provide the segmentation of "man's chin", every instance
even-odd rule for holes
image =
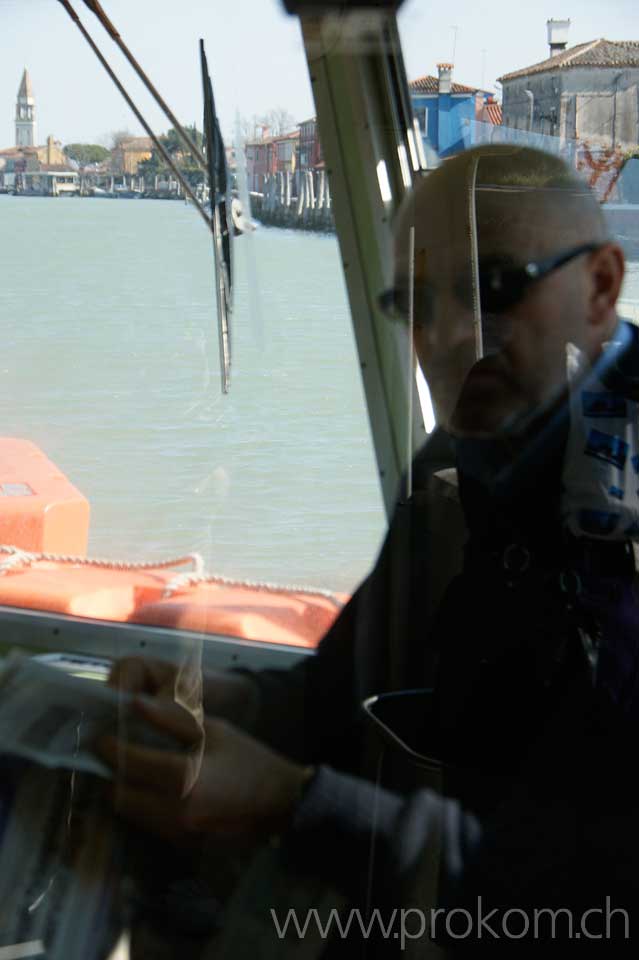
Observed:
[[[490,361],[486,361],[486,368],[482,368],[481,361],[470,372],[461,389],[450,420],[449,430],[454,436],[478,438],[499,436],[507,433],[511,435],[518,432],[520,427],[530,419],[530,406],[518,388],[504,374],[494,370],[490,365]]]

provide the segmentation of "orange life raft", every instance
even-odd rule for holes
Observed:
[[[82,555],[87,542],[89,506],[85,499],[35,446],[24,440],[0,439],[0,491],[7,490],[0,498],[0,605],[114,621],[144,624],[305,647],[314,647],[336,617],[346,598],[325,591],[251,583],[204,576],[199,570],[192,574],[179,574],[172,568],[196,557],[184,557],[158,565],[86,560]]]
[[[89,503],[85,498],[36,445],[24,439],[12,438],[0,438],[0,543],[14,544],[31,551],[69,553],[82,555],[86,552],[89,527]]]

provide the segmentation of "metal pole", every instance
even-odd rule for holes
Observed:
[[[619,73],[614,79],[613,84],[613,111],[612,120],[611,143],[612,150],[616,145],[616,130],[617,108],[617,102],[618,84],[623,74]]]
[[[476,360],[484,356],[479,273],[479,256],[476,205],[476,186],[477,172],[480,158],[476,157],[473,162],[468,175],[468,217],[471,263],[473,314],[473,319]]]
[[[523,90],[529,101],[529,108],[528,131],[531,132],[532,130],[533,122],[534,100],[534,96],[533,92],[528,89]]]
[[[175,163],[148,124],[84,26],[68,0],[59,0],[71,18],[75,22],[88,43],[118,89],[132,111],[159,151],[165,161],[181,184],[185,192],[193,202],[209,230],[213,232],[212,222],[204,209],[200,204],[188,182],[182,175]]]
[[[453,32],[454,37],[453,41],[452,60],[453,65],[455,65],[456,49],[457,41],[458,25],[454,25],[450,27]]]
[[[413,385],[415,377],[414,340],[414,300],[415,268],[415,227],[412,223],[409,233],[409,260],[408,264],[409,298],[408,361],[408,374],[407,378],[409,387],[408,393],[407,430],[407,456],[406,479],[406,498],[411,499],[413,491],[412,465],[413,457]]]
[[[93,12],[127,59],[158,104],[168,118],[188,149],[193,155],[201,169],[206,172],[207,168],[206,160],[196,144],[178,120],[122,39],[119,33],[104,11],[98,0],[84,0],[85,5]]]

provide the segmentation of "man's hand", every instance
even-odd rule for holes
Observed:
[[[219,835],[259,839],[284,829],[290,820],[310,771],[280,756],[223,720],[207,719],[201,724],[187,711],[165,699],[135,701],[135,710],[157,729],[174,736],[185,748],[180,752],[153,749],[107,736],[97,746],[98,754],[114,768],[116,782],[114,798],[117,812],[145,829],[174,840],[201,835]]]
[[[128,694],[140,694],[180,703],[201,719],[201,715],[190,701],[195,698],[191,695],[188,702],[179,694],[187,678],[189,690],[196,691],[201,683],[201,694],[205,711],[215,716],[224,718],[241,727],[249,727],[257,709],[257,687],[250,678],[239,673],[198,671],[197,677],[193,676],[193,671],[185,677],[184,668],[162,660],[140,657],[122,658],[114,664],[109,681],[110,685]]]
[[[109,685],[122,692],[134,695],[139,694],[173,700],[175,699],[175,690],[180,668],[172,663],[152,658],[138,657],[127,657],[114,662],[109,679]]]

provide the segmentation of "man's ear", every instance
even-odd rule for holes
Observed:
[[[617,322],[616,311],[616,304],[620,294],[625,270],[625,259],[621,247],[615,243],[608,243],[592,254],[590,264],[590,281],[588,311],[588,333],[592,346],[600,346],[613,332]]]

